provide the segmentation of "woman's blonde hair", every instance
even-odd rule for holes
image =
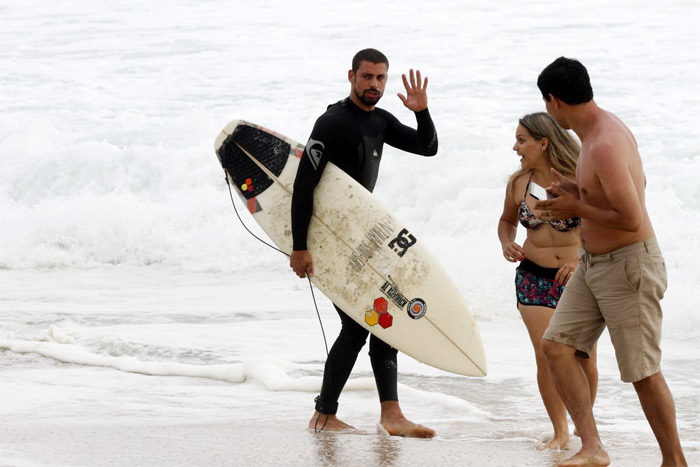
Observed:
[[[560,127],[552,117],[547,112],[537,112],[526,115],[519,119],[518,123],[526,129],[532,137],[539,141],[546,137],[549,143],[544,152],[547,159],[550,165],[559,172],[565,175],[571,175],[575,173],[577,161],[581,148],[579,143],[573,138],[569,132]],[[510,186],[516,178],[529,170],[520,168],[509,177],[508,185]]]

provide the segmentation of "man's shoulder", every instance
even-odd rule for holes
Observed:
[[[355,133],[354,126],[357,125],[357,120],[352,111],[343,100],[339,102],[329,105],[327,110],[316,119],[312,133],[312,138],[324,141],[330,141],[336,138]]]
[[[350,121],[352,116],[348,109],[342,104],[343,100],[339,102],[329,105],[326,111],[317,118],[314,127],[314,131],[327,131],[339,126],[343,126],[343,122]]]
[[[347,103],[347,99],[344,99],[328,105],[326,111],[318,118],[321,119],[336,118],[344,116],[352,112]]]
[[[315,127],[329,127],[341,125],[343,121],[348,121],[352,119],[351,111],[343,104],[343,100],[328,106],[327,110],[317,118]]]
[[[375,111],[376,115],[377,115],[384,119],[392,119],[396,120],[396,117],[390,112],[382,108],[375,107],[374,111]]]
[[[619,158],[625,156],[638,156],[638,150],[636,141],[631,133],[625,126],[618,126],[603,130],[591,140],[588,146],[591,154],[595,157],[614,157]]]
[[[631,131],[619,117],[612,113],[606,111],[598,123],[593,134],[592,142],[597,145],[601,146],[620,145],[624,146],[631,143],[636,145],[634,137]]]

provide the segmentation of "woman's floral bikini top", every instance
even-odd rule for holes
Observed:
[[[560,232],[567,232],[581,226],[581,219],[578,217],[573,217],[568,219],[545,221],[537,217],[526,203],[524,198],[519,207],[518,215],[520,224],[527,229],[537,230],[545,224],[551,225],[551,227]],[[525,190],[525,197],[527,196],[532,177],[531,175]]]

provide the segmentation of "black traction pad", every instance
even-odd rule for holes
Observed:
[[[240,147],[244,149],[276,176],[280,175],[285,166],[291,150],[291,145],[278,137],[259,128],[240,123],[229,136],[222,143],[217,153],[222,167],[227,170],[233,180],[234,184],[246,199],[250,199],[259,195],[275,182],[242,151]]]

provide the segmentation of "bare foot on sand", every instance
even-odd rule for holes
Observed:
[[[378,431],[393,436],[397,436],[419,438],[431,438],[435,436],[435,431],[429,428],[412,422],[405,418],[397,401],[383,401],[381,404],[381,415],[378,427]]]
[[[419,438],[431,438],[435,436],[435,431],[422,425],[416,424],[405,419],[401,420],[380,422],[377,427],[379,432],[388,436],[397,436]]]
[[[317,411],[316,410],[309,423],[309,429],[316,432],[327,431],[339,432],[344,431],[353,431],[357,429],[341,421],[334,415],[323,414]]]
[[[586,466],[601,467],[608,466],[611,461],[606,451],[601,448],[594,451],[579,451],[576,455],[557,464],[557,467]]]
[[[540,445],[537,449],[542,450],[548,450],[546,449],[555,450],[565,450],[569,449],[569,443],[570,439],[567,433],[566,435],[562,436],[556,436],[547,442]]]

